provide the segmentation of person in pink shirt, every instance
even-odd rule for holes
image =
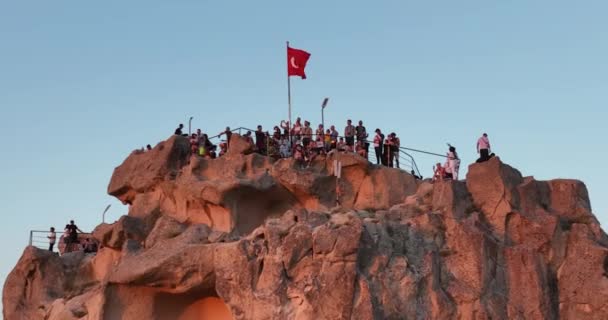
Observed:
[[[483,133],[483,135],[478,139],[477,144],[477,151],[480,155],[480,158],[476,161],[477,163],[484,162],[490,159],[490,143],[488,138],[487,133]]]

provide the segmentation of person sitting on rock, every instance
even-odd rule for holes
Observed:
[[[346,143],[343,137],[340,137],[338,142],[337,145],[337,150],[340,151],[346,151],[346,147],[347,147]]]
[[[183,124],[179,124],[178,128],[177,128],[174,133],[175,135],[184,136],[188,136],[182,133],[184,132],[182,131],[184,126]]]
[[[302,167],[305,160],[305,154],[302,145],[298,144],[297,144],[294,149],[293,156],[294,154],[294,158],[301,168]]]
[[[365,159],[369,159],[368,158],[367,152],[365,148],[365,144],[363,140],[359,140],[356,144],[356,152],[357,154]]]
[[[227,153],[227,149],[228,147],[226,142],[221,142],[220,144],[220,148],[219,157],[221,157]]]
[[[83,246],[84,253],[96,253],[98,250],[96,242],[92,241],[90,238],[86,238],[84,243]]]
[[[252,133],[251,131],[247,131],[244,136],[243,136],[245,140],[252,150],[255,148],[255,144],[252,137]]]
[[[437,163],[436,166],[433,167],[434,171],[434,172],[432,180],[433,182],[438,181],[443,181],[446,176],[446,173],[444,167],[440,164],[442,163]]]
[[[319,154],[316,147],[316,141],[311,141],[305,149],[305,153],[306,167],[308,168],[316,158]]]
[[[267,142],[268,147],[267,154],[268,156],[276,159],[280,158],[280,149],[279,151],[280,146],[278,141],[268,136],[267,138],[268,140],[268,144]]]
[[[287,158],[291,156],[290,146],[289,143],[289,138],[287,137],[285,137],[281,139],[279,150],[281,158]]]

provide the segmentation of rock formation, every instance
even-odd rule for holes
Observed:
[[[310,168],[303,168],[292,159],[274,160],[251,152],[238,135],[233,135],[229,154],[213,161],[190,156],[187,138],[174,136],[145,153],[133,153],[115,170],[107,191],[129,206],[129,213],[113,224],[101,224],[93,233],[102,248],[95,256],[77,252],[59,256],[29,246],[6,281],[3,294],[4,319],[92,319],[533,319],[608,319],[608,238],[592,213],[585,184],[572,180],[537,181],[496,159],[470,166],[466,181],[421,182],[399,170],[372,165],[356,155],[332,153],[316,160]],[[342,177],[338,182],[333,174],[333,160],[343,162]],[[340,206],[336,206],[336,183],[341,187]]]

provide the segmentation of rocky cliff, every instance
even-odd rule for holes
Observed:
[[[395,169],[374,166],[356,155],[332,153],[303,169],[291,159],[275,161],[251,152],[239,136],[233,136],[230,153],[214,161],[190,157],[187,139],[174,136],[147,153],[133,153],[115,171],[107,191],[129,206],[129,214],[112,224],[101,224],[93,234],[103,247],[95,256],[77,252],[59,256],[29,246],[6,281],[3,294],[4,319],[183,319],[577,319],[608,319],[608,239],[593,215],[584,183],[573,180],[536,181],[495,158],[488,162],[470,165],[466,182],[454,181],[432,184]],[[333,160],[343,162],[340,206],[335,206],[337,180],[333,175]]]

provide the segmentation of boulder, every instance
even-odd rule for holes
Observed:
[[[161,181],[166,180],[173,180],[183,166],[187,164],[191,154],[188,138],[180,136],[174,135],[166,141],[160,143],[150,151],[144,152],[134,152],[119,166],[115,168],[113,175],[108,187],[108,193],[116,197],[124,203],[128,204],[132,203],[136,195],[143,193],[152,189]]]
[[[506,218],[507,214],[516,210],[519,208],[519,197],[516,188],[523,182],[523,178],[520,172],[513,168],[501,162],[497,156],[485,162],[470,165],[466,181],[467,188],[471,195],[475,206],[480,209],[495,230],[499,234],[504,234]]]

